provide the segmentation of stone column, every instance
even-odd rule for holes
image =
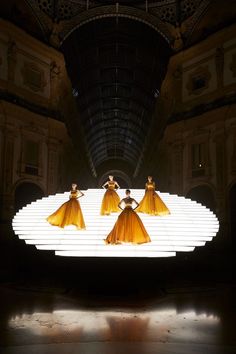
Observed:
[[[224,48],[222,47],[220,47],[216,49],[215,59],[216,69],[217,77],[217,81],[218,89],[222,89],[223,87],[223,82],[224,76],[223,78],[224,72]]]
[[[172,176],[171,181],[172,179],[172,184],[171,188],[172,192],[182,195],[183,193],[183,154],[184,144],[181,142],[176,142],[171,146],[172,150]]]
[[[3,168],[2,181],[1,196],[2,194],[1,201],[2,199],[1,206],[1,220],[8,220],[12,218],[14,214],[14,196],[12,188],[13,184],[13,179],[14,157],[14,144],[15,134],[12,130],[8,129],[4,129],[4,135],[3,152],[2,157],[3,155],[3,160],[2,164]]]
[[[219,247],[227,247],[230,242],[228,230],[228,218],[226,204],[227,200],[226,199],[226,191],[227,169],[227,164],[225,146],[225,134],[222,132],[217,133],[214,138],[215,148],[215,154],[216,158],[215,162],[216,180],[216,202],[217,208],[216,213],[220,223],[219,242]]]
[[[8,79],[10,82],[14,82],[15,78],[16,61],[17,61],[16,57],[17,53],[17,49],[16,44],[14,41],[10,41],[8,45]]]
[[[4,127],[2,126],[0,126],[0,194],[2,194],[3,190],[3,173],[4,167],[3,163],[4,151]]]
[[[225,194],[225,185],[226,169],[225,148],[225,137],[223,133],[219,134],[214,137],[216,157],[216,162],[215,160],[216,166],[215,165],[216,175],[216,184],[217,194],[218,208],[223,217],[225,204],[224,198]]]
[[[48,150],[48,169],[47,188],[48,194],[52,194],[56,193],[57,189],[58,173],[58,145],[56,140],[52,138],[49,138],[47,146]]]
[[[231,165],[231,173],[232,175],[236,175],[236,127],[233,127],[233,130],[230,130],[234,133],[233,140],[233,151],[230,163]]]
[[[60,103],[61,96],[59,88],[62,76],[61,69],[55,61],[53,61],[52,63],[51,61],[50,72],[50,97],[51,103],[53,108],[57,110]]]

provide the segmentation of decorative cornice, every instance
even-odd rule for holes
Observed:
[[[205,113],[215,109],[220,108],[227,105],[235,104],[236,102],[236,97],[233,93],[233,95],[222,97],[213,101],[209,103],[204,103],[197,106],[191,109],[186,111],[182,111],[172,115],[169,119],[168,121],[168,125],[173,124],[180,121],[187,120]]]
[[[186,30],[184,34],[184,36],[186,39],[185,43],[187,47],[189,45],[191,38],[192,35],[197,25],[205,14],[207,10],[211,3],[211,0],[203,0],[199,5],[196,10],[194,14],[188,19],[187,19],[185,24],[186,28]]]
[[[182,49],[182,46],[188,45],[192,34],[197,24],[205,13],[212,0],[197,0],[193,3],[188,0],[176,1],[178,0],[168,0],[138,3],[130,2],[129,5],[123,5],[118,2],[115,4],[104,5],[104,3],[98,1],[60,0],[56,1],[48,0],[43,1],[29,0],[25,0],[31,9],[41,29],[46,41],[51,43],[52,46],[58,48],[69,35],[77,28],[91,21],[108,17],[123,17],[142,22],[149,26],[159,33],[169,44],[176,51]],[[183,39],[183,43],[179,43]],[[174,46],[172,44],[177,41]]]
[[[22,98],[16,95],[0,90],[0,100],[3,100],[19,106],[25,108],[34,113],[47,117],[52,118],[59,121],[63,121],[63,117],[61,115],[58,111],[48,109],[48,108],[37,105]]]
[[[48,37],[49,29],[51,26],[52,21],[49,16],[48,16],[42,11],[40,9],[38,5],[37,1],[33,0],[25,0],[26,2],[29,6],[31,10],[33,15],[36,19],[36,20],[40,27],[44,38],[47,43],[48,41]]]
[[[173,39],[166,24],[157,17],[149,13],[137,8],[125,6],[119,6],[118,11],[116,5],[110,5],[108,6],[100,6],[83,12],[68,21],[61,21],[61,27],[62,29],[59,33],[60,38],[62,43],[75,29],[91,21],[103,18],[110,17],[124,17],[139,21],[144,23],[151,27],[159,33],[165,38],[169,44]]]

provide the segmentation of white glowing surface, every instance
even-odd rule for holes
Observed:
[[[139,214],[151,238],[152,242],[140,245],[125,244],[119,245],[105,245],[104,240],[111,230],[117,218],[117,213],[107,216],[101,216],[99,213],[104,190],[100,189],[89,189],[84,192],[85,196],[79,199],[83,213],[86,226],[86,230],[76,230],[74,226],[68,226],[63,229],[49,224],[46,220],[47,216],[54,212],[60,205],[69,199],[69,192],[67,192],[43,198],[32,203],[21,209],[15,216],[12,223],[15,234],[21,239],[25,240],[27,244],[35,245],[39,250],[54,250],[56,255],[64,256],[85,257],[166,257],[175,256],[177,252],[184,252],[193,251],[196,246],[204,246],[207,241],[211,241],[213,237],[217,234],[219,227],[219,222],[215,215],[208,209],[200,204],[183,197],[158,192],[160,196],[170,210],[171,214],[166,216],[151,216],[140,213]],[[144,190],[134,189],[132,192],[132,197],[139,201],[143,198]],[[124,196],[124,190],[119,190],[118,193],[122,199]]]

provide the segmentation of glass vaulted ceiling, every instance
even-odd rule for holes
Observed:
[[[162,81],[165,75],[169,57],[169,46],[160,35],[149,27],[142,23],[124,18],[107,18],[101,20],[93,21],[79,28],[71,34],[62,47],[66,60],[68,72],[72,82],[73,92],[78,105],[78,119],[82,122],[89,158],[96,170],[102,162],[109,160],[110,165],[118,160],[125,160],[134,171],[143,151],[152,122],[152,114]],[[76,127],[76,122],[72,122],[72,127]]]

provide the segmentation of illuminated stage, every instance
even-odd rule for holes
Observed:
[[[104,190],[100,189],[89,189],[82,192],[86,195],[79,199],[86,225],[86,230],[76,230],[74,226],[69,226],[63,229],[51,225],[46,221],[46,217],[56,210],[60,205],[69,199],[69,192],[46,197],[31,203],[20,210],[15,216],[13,220],[13,228],[15,233],[28,244],[35,245],[38,250],[54,250],[56,255],[62,256],[85,257],[166,257],[176,256],[176,252],[188,252],[193,251],[196,246],[204,246],[207,241],[211,241],[213,237],[217,234],[219,227],[219,222],[215,215],[208,209],[200,204],[185,198],[165,193],[159,193],[160,196],[170,210],[171,214],[166,216],[151,216],[139,213],[140,216],[152,241],[150,243],[138,245],[127,244],[117,245],[105,245],[104,240],[112,228],[117,218],[118,214],[116,213],[109,216],[100,216],[99,212]],[[144,189],[132,189],[132,197],[139,202],[142,198],[144,194]],[[117,191],[122,199],[125,195],[125,190],[121,189]]]

